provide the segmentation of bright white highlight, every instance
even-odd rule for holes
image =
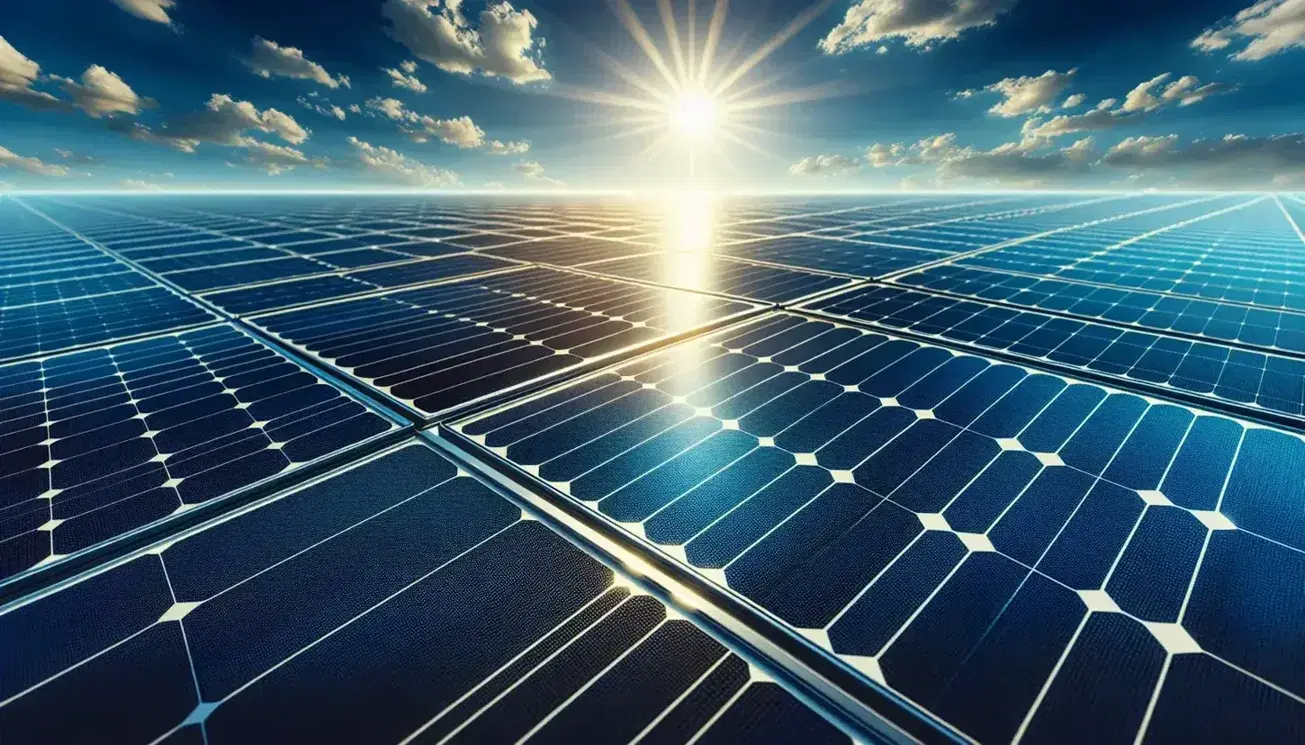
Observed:
[[[717,103],[707,95],[700,93],[693,93],[682,96],[675,101],[670,112],[670,122],[673,129],[679,134],[694,139],[704,139],[713,134],[718,124],[719,114]]]

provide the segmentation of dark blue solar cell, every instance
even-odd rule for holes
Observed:
[[[684,619],[673,619],[655,598],[615,586],[611,571],[422,444],[409,444],[144,553],[24,606],[0,612],[0,630],[24,643],[0,652],[23,677],[6,676],[0,716],[8,742],[37,742],[50,734],[78,742],[187,742],[201,723],[205,742],[303,741],[335,738],[427,741],[449,737],[462,742],[528,735],[564,742],[603,719],[601,742],[627,741],[645,730],[678,743],[711,733],[755,691],[770,691],[767,715],[778,730],[815,732],[821,741],[846,742],[846,736],[775,684],[756,681],[745,661]],[[81,712],[76,718],[53,716],[70,706]]]
[[[132,291],[7,309],[0,318],[0,339],[5,340],[0,362],[26,356],[55,353],[66,349],[201,325],[215,320],[214,316],[186,299],[159,287],[149,287]]]
[[[27,519],[6,521],[5,541],[0,547],[6,577],[44,560],[71,554],[209,500],[240,490],[391,430],[394,425],[251,338],[225,325],[82,352],[65,354],[7,368],[26,393],[20,395],[31,409],[18,435],[29,444],[12,463],[6,457],[6,482],[17,487],[8,512]],[[39,384],[39,399],[30,395]]]
[[[1157,644],[1175,645],[1184,633],[1167,631],[1190,587],[1208,526],[1232,531],[1236,519],[1209,506],[1196,515],[1170,505],[1167,488],[1198,504],[1205,486],[1226,505],[1274,502],[1234,472],[1257,473],[1273,448],[1292,450],[1261,429],[1265,455],[1236,456],[1243,426],[1229,419],[1035,373],[1010,365],[969,364],[956,375],[941,371],[966,360],[921,343],[867,336],[864,346],[842,334],[829,338],[832,347],[857,349],[828,369],[887,387],[866,393],[862,387],[813,398],[804,416],[765,418],[780,426],[728,428],[733,409],[777,413],[801,391],[839,384],[830,375],[788,370],[770,360],[798,349],[807,360],[826,354],[813,341],[830,335],[827,324],[778,315],[679,346],[608,374],[557,388],[526,403],[515,421],[512,404],[454,427],[506,433],[519,426],[523,438],[495,440],[510,462],[521,463],[513,448],[530,441],[540,477],[561,483],[560,491],[608,513],[613,498],[636,538],[667,549],[726,590],[745,596],[825,648],[967,734],[989,741],[1009,740],[1036,720],[1042,733],[1061,726],[1041,715],[1043,705],[1069,710],[1062,682],[1071,658],[1080,676],[1088,615],[1120,609],[1162,625],[1144,633]],[[595,391],[655,370],[656,387],[686,398],[683,406],[661,398],[653,405],[682,410],[677,418],[655,420],[640,406],[623,418]],[[767,353],[741,369],[734,363],[716,377],[699,363],[676,365],[673,360],[717,359],[719,344],[737,347]],[[1154,664],[1122,673],[1121,689],[1151,693],[1158,684]],[[1128,696],[1119,696],[1110,726],[1138,726]],[[643,425],[636,436],[619,440],[633,419]],[[932,404],[928,410],[902,407],[903,399]],[[692,406],[712,406],[711,415],[690,416]],[[895,401],[871,395],[905,389]],[[566,417],[545,414],[566,406]]]
[[[660,290],[550,270],[532,269],[265,316],[257,324],[366,382],[386,388],[389,395],[430,415],[511,387],[545,377],[589,360],[690,329],[695,325],[747,310],[749,306],[715,297]],[[431,264],[458,259],[436,259]]]

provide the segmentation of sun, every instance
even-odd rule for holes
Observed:
[[[721,112],[717,101],[704,92],[691,92],[680,96],[674,100],[668,113],[671,129],[680,135],[692,140],[703,140],[709,138],[715,131],[718,126]]]
[[[595,121],[618,128],[611,138],[640,137],[651,141],[633,160],[664,161],[668,171],[684,174],[687,185],[697,188],[699,176],[712,180],[733,167],[725,150],[738,145],[764,157],[776,157],[751,140],[756,136],[776,137],[780,134],[765,127],[765,110],[830,97],[838,87],[836,82],[788,90],[774,87],[786,74],[755,81],[760,65],[835,0],[812,0],[805,10],[789,17],[788,24],[753,49],[745,42],[722,49],[730,0],[715,0],[703,34],[697,5],[704,0],[657,0],[656,5],[663,35],[660,44],[627,0],[608,1],[644,58],[645,69],[637,69],[596,49],[600,59],[612,74],[626,84],[625,91],[556,85],[549,88],[551,93],[625,112],[620,116]]]

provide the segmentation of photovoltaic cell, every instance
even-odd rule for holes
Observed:
[[[530,269],[256,317],[253,322],[268,332],[394,398],[429,415],[624,350],[707,325],[750,310],[755,306],[705,295],[653,288],[542,268]]]
[[[1305,464],[1305,440],[1296,435],[908,340],[779,312],[743,326],[696,339],[452,426],[476,446],[605,518],[729,592],[742,596],[871,682],[888,688],[977,742],[1177,742],[1234,729],[1261,743],[1293,739],[1305,724],[1305,647],[1289,641],[1305,608],[1305,592],[1295,578],[1305,567],[1305,523],[1290,506],[1305,496],[1300,480],[1280,477]]]
[[[0,509],[0,578],[61,558],[301,466],[392,429],[394,425],[250,337],[227,326],[214,327],[0,366]]]
[[[585,271],[679,288],[725,294],[764,303],[787,303],[847,285],[853,280],[842,277],[749,263],[700,253],[668,252],[588,264],[582,267]]]
[[[235,315],[246,315],[320,301],[338,299],[386,288],[400,287],[513,268],[517,265],[489,257],[467,253],[433,259],[346,273],[263,284],[204,294],[204,299]]]
[[[903,329],[973,346],[999,350],[1166,387],[1295,416],[1305,415],[1305,361],[1277,354],[1247,351],[1216,344],[1218,335],[1209,333],[1214,322],[1207,316],[1181,317],[1181,324],[1197,320],[1209,343],[978,302],[940,296],[891,286],[869,286],[810,303],[810,310],[823,314],[869,322],[892,329]],[[1302,333],[1285,324],[1274,332],[1281,341]],[[1134,322],[1139,326],[1157,327],[1149,313]],[[1239,336],[1246,336],[1247,327],[1237,326]],[[1170,314],[1170,327],[1179,325]]]
[[[48,354],[72,348],[200,325],[216,320],[213,315],[192,302],[161,287],[154,285],[135,290],[5,309],[0,316],[0,339],[5,340],[0,355],[0,362],[38,354]]]
[[[723,743],[847,743],[847,736],[730,650],[563,539],[422,445],[410,445],[140,554],[54,593],[0,613],[0,636],[13,642],[0,651],[7,673],[0,681],[0,725],[7,743],[50,742],[106,743],[391,742],[468,742]]]
[[[768,676],[648,595],[419,443],[367,457],[396,426],[354,400],[346,376],[432,420],[465,457],[508,472],[532,500],[612,524],[636,559],[661,555],[704,580],[710,615],[744,608],[748,623],[797,656],[757,660],[777,674],[797,663],[847,668],[827,681],[899,724],[921,715],[975,743],[1297,742],[1305,731],[1305,646],[1302,641],[1305,464],[1305,314],[1304,203],[1290,195],[903,194],[847,197],[723,198],[711,204],[702,247],[679,231],[709,211],[648,201],[359,195],[0,199],[0,578],[71,553],[82,558],[19,577],[1,614],[0,657],[0,740],[93,742],[408,741],[818,742],[848,739]],[[256,338],[296,347],[320,377]],[[192,293],[238,320],[228,324],[186,299]],[[116,540],[145,525],[153,548]],[[800,313],[763,312],[762,303],[802,303]]]

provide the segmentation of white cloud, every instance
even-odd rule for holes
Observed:
[[[347,141],[355,149],[359,161],[371,172],[388,180],[401,182],[428,188],[454,186],[459,185],[459,176],[454,172],[426,165],[386,147],[373,145],[350,136]]]
[[[298,166],[308,165],[325,166],[327,162],[323,159],[312,159],[308,157],[301,151],[291,147],[279,145],[249,138],[243,138],[240,146],[248,151],[247,162],[265,170],[271,175],[277,175]]]
[[[435,137],[448,144],[464,149],[478,148],[485,145],[485,133],[467,115],[450,119],[438,119],[425,115],[421,115],[406,108],[402,102],[395,98],[371,98],[367,103],[368,108],[381,115],[401,123],[403,131],[415,141],[424,143],[430,137]]]
[[[789,174],[803,176],[841,176],[854,173],[860,169],[859,160],[838,154],[821,155],[804,157],[789,168]]]
[[[480,14],[478,26],[473,26],[462,12],[460,0],[421,0],[386,0],[382,12],[393,26],[387,32],[417,56],[448,72],[471,75],[476,72],[492,77],[501,77],[517,84],[522,84],[551,79],[550,73],[542,67],[538,58],[545,41],[532,38],[538,20],[527,10],[517,10],[508,2],[490,2]]]
[[[1186,106],[1200,102],[1211,96],[1236,91],[1238,86],[1221,83],[1209,83],[1204,85],[1194,76],[1184,76],[1168,84],[1157,94],[1155,89],[1171,77],[1171,73],[1164,73],[1140,84],[1128,93],[1121,109],[1124,113],[1145,112],[1153,112],[1170,103]]]
[[[139,97],[120,77],[100,65],[92,65],[83,72],[80,82],[71,79],[54,76],[53,79],[61,82],[63,90],[71,96],[74,105],[93,118],[99,118],[116,114],[137,115],[142,109],[156,105],[153,100]]]
[[[162,190],[162,187],[158,184],[137,179],[124,179],[119,183],[124,188],[130,190],[153,191]]]
[[[504,142],[496,140],[490,141],[485,144],[486,151],[490,154],[495,155],[518,155],[526,153],[530,150],[530,143],[525,141],[516,141]]]
[[[39,109],[60,109],[67,108],[67,104],[48,93],[35,90],[33,86],[40,76],[40,65],[25,56],[0,36],[0,100],[6,100]]]
[[[990,113],[1007,118],[1050,112],[1053,103],[1067,89],[1076,73],[1076,68],[1064,73],[1049,70],[1038,76],[1025,76],[1003,79],[982,89],[984,91],[1001,94],[1002,100],[989,109]],[[980,92],[979,91],[964,91],[957,97],[968,98]]]
[[[1165,72],[1139,84],[1128,93],[1121,106],[1116,98],[1102,100],[1093,109],[1080,114],[1058,115],[1045,121],[1036,118],[1027,120],[1022,128],[1025,140],[1052,138],[1068,134],[1106,130],[1136,120],[1170,105],[1186,106],[1201,102],[1210,96],[1234,92],[1238,86],[1221,83],[1202,84],[1195,76],[1184,76],[1163,86],[1172,76]]]
[[[168,14],[168,10],[176,6],[175,0],[112,0],[112,2],[123,10],[140,19],[170,25],[172,22]]]
[[[875,143],[865,150],[865,162],[873,168],[884,168],[895,164],[906,152],[906,147],[899,143],[889,144],[883,144]]]
[[[212,94],[204,110],[169,121],[156,131],[140,124],[111,124],[110,128],[123,133],[135,140],[163,144],[185,152],[194,152],[200,144],[205,143],[248,149],[251,142],[259,142],[245,134],[251,130],[274,135],[292,145],[307,141],[309,132],[290,116],[275,109],[258,110],[251,102],[237,101],[227,94]]]
[[[46,163],[34,157],[21,156],[0,145],[0,168],[14,168],[30,174],[44,176],[67,176],[70,172],[68,168],[60,165]]]
[[[255,37],[252,42],[252,48],[250,54],[242,60],[255,74],[265,78],[276,76],[297,79],[310,80],[333,89],[340,87],[350,87],[349,78],[342,75],[333,77],[319,64],[305,58],[302,50],[294,47],[283,46],[261,37]]]
[[[1007,143],[988,151],[977,151],[967,147],[940,161],[937,171],[937,178],[941,183],[964,179],[1018,186],[1031,187],[1066,181],[1090,172],[1095,155],[1091,137],[1080,140],[1065,148],[1049,151],[1039,151],[1022,143]]]
[[[1127,138],[1108,150],[1101,161],[1107,165],[1144,174],[1165,174],[1204,184],[1221,185],[1295,185],[1305,183],[1305,132],[1263,137],[1230,134],[1222,138],[1196,140],[1184,146],[1177,135]]]
[[[1082,105],[1086,100],[1086,96],[1080,93],[1068,96],[1062,104],[1061,108],[1066,109],[1076,108]]]
[[[562,181],[546,176],[544,172],[544,167],[536,161],[528,160],[522,160],[514,164],[513,169],[520,173],[522,173],[527,180],[557,186],[563,185]]]
[[[302,106],[315,112],[323,116],[332,117],[342,121],[346,120],[346,115],[345,110],[313,92],[306,96],[298,96],[296,100]]]
[[[383,68],[383,70],[390,78],[393,86],[413,91],[419,93],[423,93],[428,90],[426,85],[413,75],[407,74],[397,69],[389,68]]]
[[[101,161],[98,159],[88,155],[75,153],[69,150],[60,148],[53,148],[53,150],[61,159],[70,164],[81,165],[99,165]]]
[[[139,96],[117,75],[99,65],[91,65],[85,69],[79,81],[55,75],[43,76],[47,80],[61,83],[63,89],[71,98],[71,102],[32,87],[42,78],[40,65],[24,55],[0,36],[0,100],[6,100],[42,110],[70,111],[79,108],[94,119],[119,114],[136,115],[143,109],[156,105],[153,100]]]
[[[418,65],[415,61],[409,60],[400,63],[400,69],[407,74],[412,74],[416,72]]]
[[[820,47],[826,54],[839,54],[875,44],[884,39],[902,38],[908,46],[927,48],[936,42],[954,39],[965,30],[994,24],[998,17],[1014,7],[1018,0],[860,0],[846,12],[844,19],[821,40]]]
[[[348,112],[355,114],[362,114],[363,112],[361,106],[357,104],[351,104],[348,108]]]
[[[507,189],[506,184],[500,181],[489,181],[484,183],[484,189],[492,191],[506,191]]]
[[[1209,53],[1245,43],[1242,48],[1230,55],[1232,59],[1243,61],[1260,60],[1295,47],[1305,47],[1305,0],[1262,0],[1240,11],[1232,18],[1205,30],[1189,43],[1193,48]]]

